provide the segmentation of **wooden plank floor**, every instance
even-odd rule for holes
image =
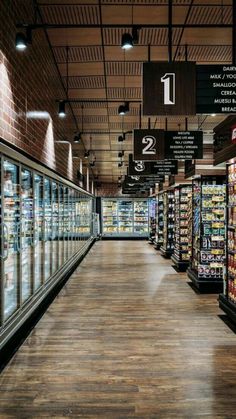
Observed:
[[[177,274],[171,266],[171,262],[162,258],[150,245],[142,241],[105,241],[97,242],[9,365],[0,376],[0,418],[7,418],[118,418],[156,418],[236,418],[236,336],[218,316],[220,312],[215,295],[197,295],[186,282],[186,274]]]

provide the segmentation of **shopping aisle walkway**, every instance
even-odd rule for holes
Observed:
[[[9,365],[0,377],[0,418],[64,418],[156,418],[236,418],[236,336],[216,315],[220,314],[215,295],[197,295],[186,283],[186,274],[176,274],[170,262],[163,259],[147,242],[113,241],[102,241],[95,245]]]

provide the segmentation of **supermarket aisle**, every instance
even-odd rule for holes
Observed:
[[[196,295],[186,283],[186,274],[176,274],[170,262],[164,259],[146,242],[114,241],[104,241],[96,244],[72,277],[0,378],[0,418],[59,418],[66,417],[79,418],[200,418],[235,418],[236,398],[236,336],[218,317],[219,311],[215,295]]]

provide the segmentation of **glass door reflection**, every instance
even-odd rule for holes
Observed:
[[[22,302],[24,302],[32,295],[33,289],[33,239],[34,241],[33,232],[33,179],[32,172],[27,169],[22,168],[21,173],[21,187],[22,209],[22,214],[20,226],[21,236],[21,292]]]
[[[15,312],[19,305],[20,262],[20,196],[19,173],[19,166],[7,160],[4,160],[3,165],[3,230],[4,234],[3,243],[3,264],[4,296],[3,294],[4,302],[3,312],[4,320],[8,318]]]
[[[44,280],[46,281],[50,278],[51,274],[52,266],[52,194],[51,183],[50,179],[45,177],[44,182]]]
[[[60,268],[63,264],[64,260],[64,190],[63,185],[59,184],[59,249],[58,253],[59,259],[59,266]]]
[[[34,174],[34,212],[35,216],[34,221],[34,289],[36,290],[42,285],[43,281],[43,252],[44,248],[43,239],[43,231],[44,215],[43,192],[43,176],[38,174]]]
[[[58,185],[56,182],[52,182],[52,274],[54,274],[58,269],[59,255],[58,257],[59,247],[59,243],[58,239],[59,235],[59,212],[58,191]]]

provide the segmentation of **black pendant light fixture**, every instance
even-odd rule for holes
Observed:
[[[129,33],[124,33],[122,36],[121,47],[122,49],[127,50],[132,49],[133,47],[133,38],[131,34]]]
[[[82,140],[83,128],[83,103],[81,107],[82,124],[82,128],[81,132],[78,132],[74,137],[74,143],[78,143]]]
[[[66,96],[68,100],[69,79],[69,70],[68,66],[69,60],[69,48],[67,45],[66,50]],[[60,100],[59,103],[58,115],[60,118],[64,118],[66,115],[66,111],[65,107],[66,101],[64,100]]]
[[[59,104],[58,115],[60,118],[64,118],[66,116],[65,105],[65,101],[61,100],[63,101],[59,101]]]
[[[32,29],[28,26],[26,27],[26,31],[25,33],[21,32],[17,32],[16,34],[15,41],[15,46],[18,51],[24,51],[30,43],[31,45],[32,43]]]

